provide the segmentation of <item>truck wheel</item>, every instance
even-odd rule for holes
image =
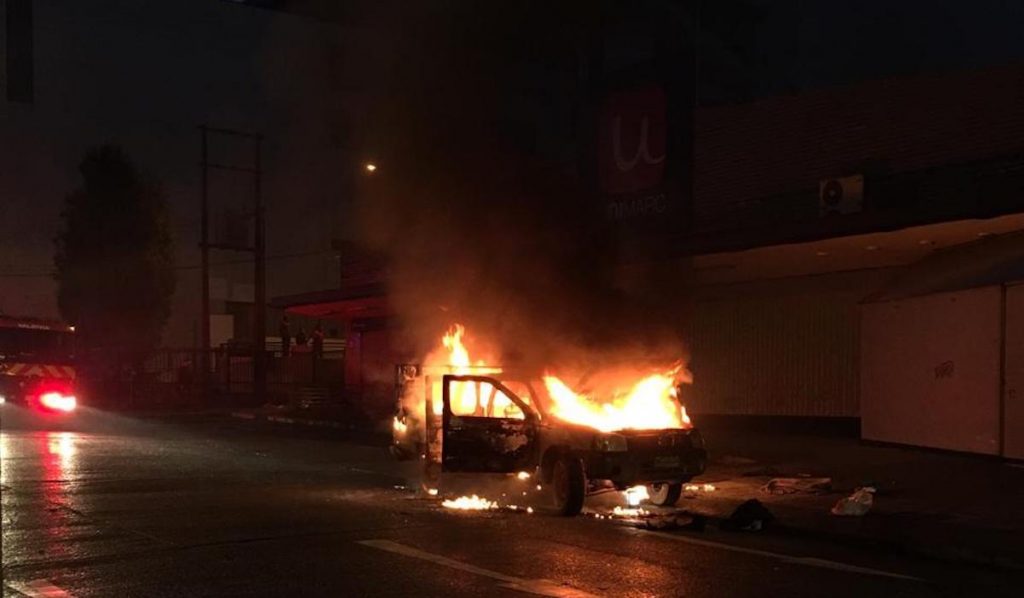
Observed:
[[[553,488],[554,506],[559,515],[574,516],[581,512],[584,500],[586,483],[582,460],[569,456],[562,456],[555,464],[553,470]]]
[[[657,506],[674,506],[678,501],[681,495],[682,489],[682,483],[662,483],[648,485],[649,502]]]

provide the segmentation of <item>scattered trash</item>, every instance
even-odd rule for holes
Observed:
[[[832,479],[828,477],[781,477],[772,479],[767,483],[761,487],[761,491],[769,494],[778,495],[782,495],[798,493],[817,494],[822,494],[831,491],[832,487]]]
[[[831,514],[839,516],[863,516],[870,510],[873,504],[873,500],[876,489],[873,487],[861,487],[848,497],[840,499],[831,510]]]
[[[720,524],[721,529],[729,531],[760,531],[769,523],[774,520],[774,516],[761,502],[756,499],[749,499],[737,507],[729,517]]]

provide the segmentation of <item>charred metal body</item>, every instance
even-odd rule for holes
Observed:
[[[437,464],[442,472],[493,474],[512,474],[520,471],[537,472],[542,483],[552,486],[555,508],[563,514],[574,515],[581,510],[584,496],[590,490],[611,485],[618,489],[639,485],[651,485],[658,504],[669,504],[678,499],[681,485],[705,471],[707,456],[702,435],[694,428],[605,432],[559,420],[546,412],[533,383],[519,382],[532,401],[510,388],[512,376],[503,373],[499,375],[469,375],[443,374],[440,378],[442,409],[436,419],[431,392],[434,382],[425,383],[423,446],[415,446],[412,439],[420,437],[418,431],[403,427],[400,434],[397,425],[401,416],[403,426],[414,421],[407,412],[396,417],[395,454],[409,455],[416,451],[425,459],[427,472]],[[471,385],[479,397],[489,390],[491,405],[497,395],[508,399],[512,415],[504,417],[478,411],[466,414],[453,408],[454,396],[459,391],[455,385]]]

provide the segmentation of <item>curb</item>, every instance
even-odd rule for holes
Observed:
[[[230,417],[252,421],[263,421],[273,423],[292,425],[298,425],[312,427],[351,430],[352,426],[338,422],[317,419],[299,418],[289,416],[273,415],[267,415],[245,412],[230,412]]]
[[[267,416],[265,419],[270,422],[277,423],[315,427],[319,427],[337,429],[351,429],[351,426],[342,424],[339,422],[334,422],[326,420],[316,420],[300,418],[295,418],[284,416]]]
[[[340,432],[333,435],[336,439],[359,445],[383,448],[390,446],[391,442],[390,434],[384,435],[361,432],[358,424],[346,422],[271,414],[242,411],[224,413],[226,417],[281,426],[292,426],[310,429],[329,430],[336,430]]]

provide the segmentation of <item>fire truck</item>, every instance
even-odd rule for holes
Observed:
[[[75,411],[78,403],[76,395],[76,371],[74,365],[74,327],[60,322],[36,318],[14,317],[0,314],[0,404],[20,404],[40,412],[65,415]]]

